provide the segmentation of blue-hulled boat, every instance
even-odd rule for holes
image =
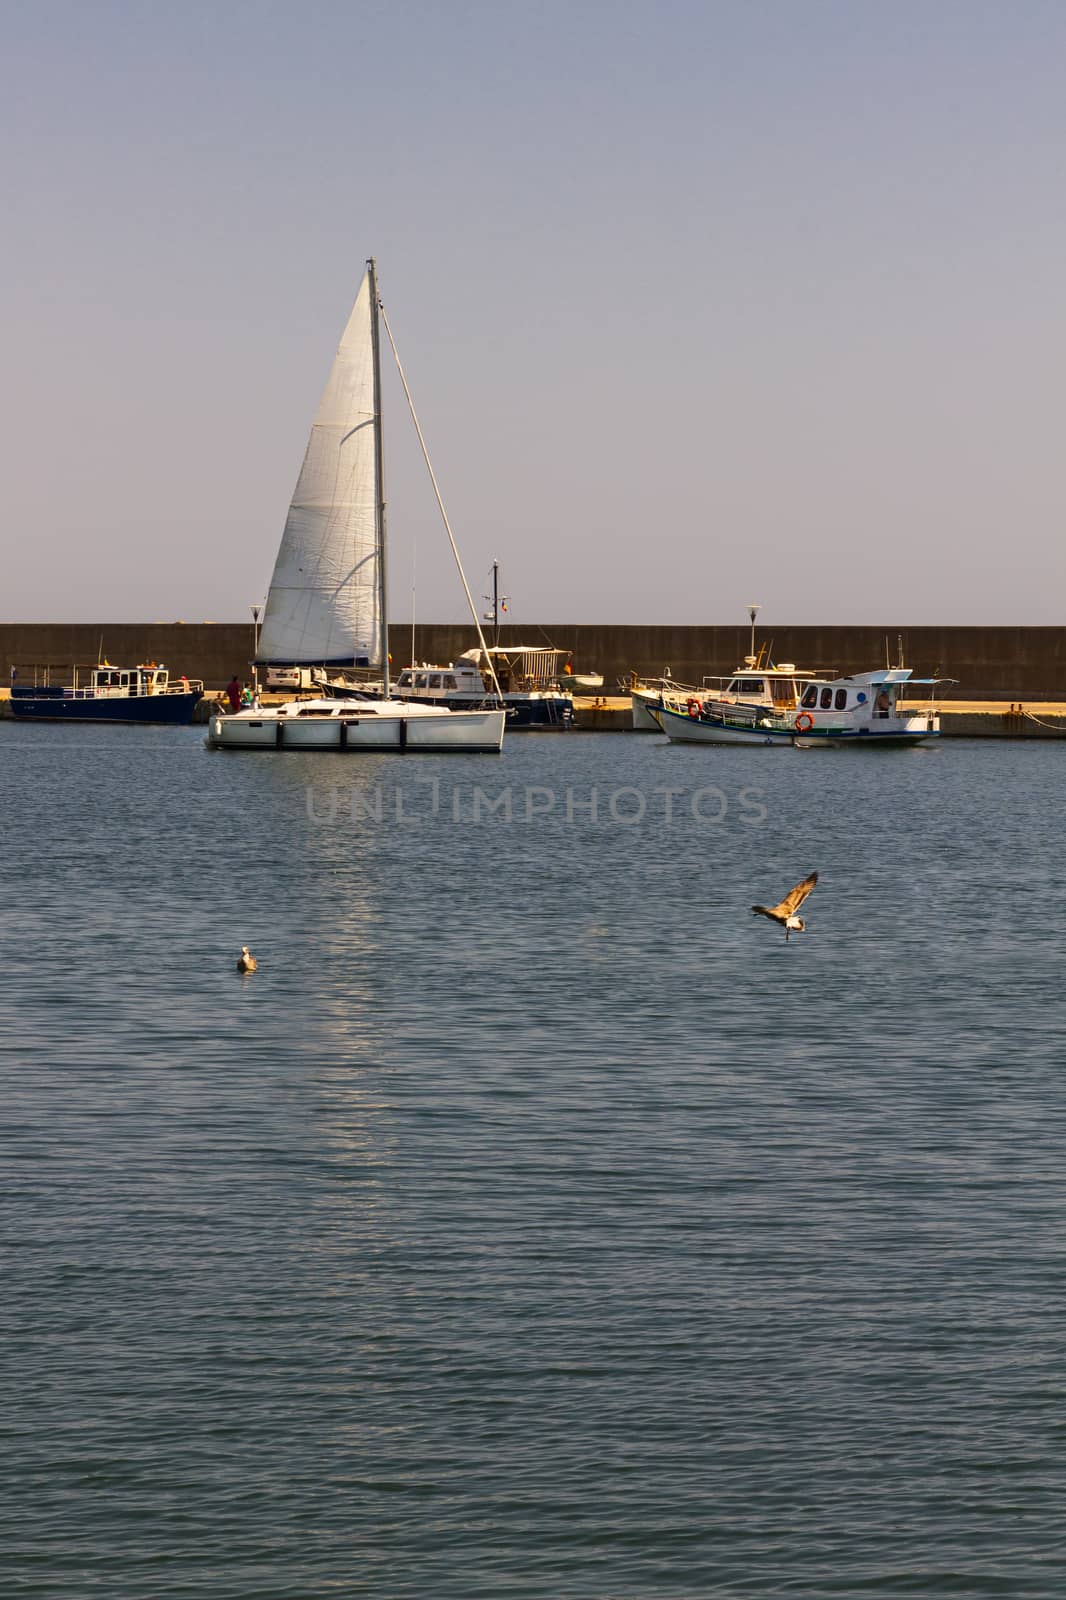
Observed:
[[[80,685],[78,668],[72,668],[72,683],[52,683],[52,674],[67,669],[50,667],[25,669],[34,672],[33,684],[13,680],[11,688],[11,712],[15,718],[55,721],[189,725],[204,691],[202,681],[183,677],[172,683],[165,665],[150,663],[131,667],[116,667],[105,661],[88,670],[88,681]]]
[[[403,669],[393,689],[397,699],[412,702],[443,705],[454,711],[465,710],[499,699],[505,707],[507,730],[522,728],[570,729],[574,719],[573,698],[560,687],[559,678],[567,652],[549,648],[517,646],[490,646],[484,651],[474,647],[446,667],[424,663]],[[502,693],[495,695],[489,657]]]

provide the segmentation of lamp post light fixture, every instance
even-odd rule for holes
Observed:
[[[750,603],[748,608],[751,625],[750,658],[751,665],[755,666],[755,628],[756,616],[761,608],[758,603]]]

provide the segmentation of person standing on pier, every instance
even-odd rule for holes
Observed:
[[[225,692],[230,704],[231,711],[235,713],[240,709],[242,689],[240,681],[234,672]]]

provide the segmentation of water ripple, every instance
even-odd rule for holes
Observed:
[[[513,738],[500,760],[210,756],[194,730],[87,731],[0,726],[3,1144],[5,1491],[0,1507],[3,1592],[54,1597],[523,1597],[1056,1597],[1063,1589],[1064,1027],[1058,964],[1064,925],[1056,747],[958,745],[901,754],[675,750],[652,738]],[[788,945],[747,907],[819,867],[808,932]],[[602,809],[623,786],[646,798],[642,823],[613,822]],[[695,818],[688,797],[710,784],[727,795],[722,824]],[[561,797],[552,812],[523,820],[524,797],[537,786]],[[472,821],[473,787],[515,802]],[[759,790],[763,822],[742,819],[741,790]],[[243,942],[262,963],[246,981],[233,968]],[[660,791],[682,791],[667,824]]]

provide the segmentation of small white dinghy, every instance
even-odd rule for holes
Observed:
[[[375,262],[371,259],[343,334],[318,409],[279,548],[266,605],[255,665],[301,676],[306,668],[376,674],[382,691],[378,696],[347,693],[211,714],[207,742],[210,747],[235,750],[295,750],[500,751],[506,715],[494,670],[489,666],[495,688],[479,706],[457,710],[391,698],[387,633],[385,500],[381,418],[380,327],[383,323],[395,356],[396,348],[379,298]],[[482,648],[485,641],[398,357],[397,366]]]

